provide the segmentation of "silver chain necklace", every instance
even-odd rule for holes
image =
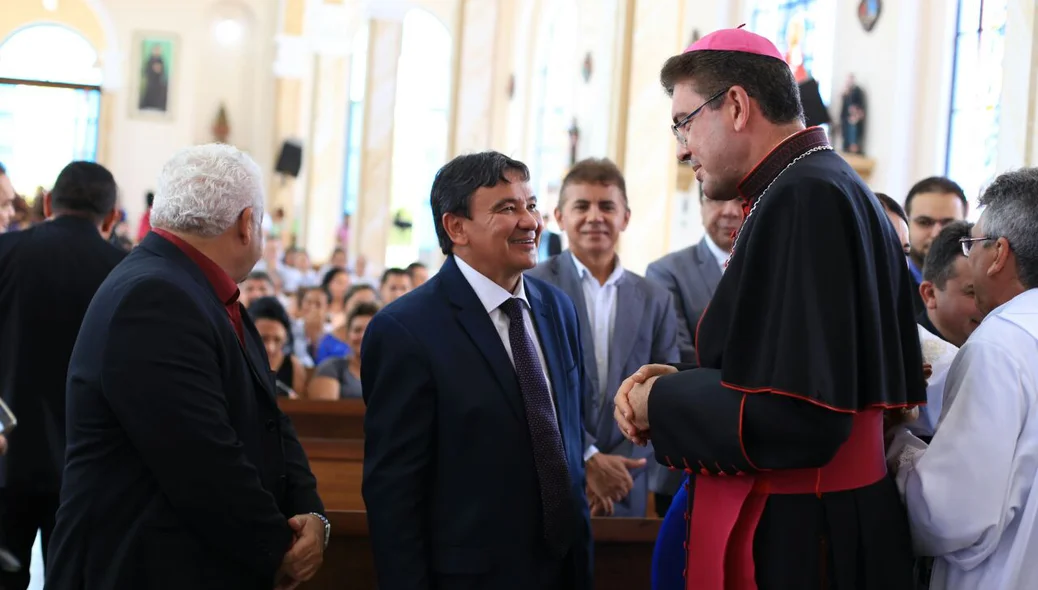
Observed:
[[[784,168],[774,178],[765,188],[753,203],[750,210],[736,234],[730,255],[725,263],[726,269],[734,256],[738,242],[747,223],[754,213],[757,207],[763,199],[771,187],[782,175],[788,169],[807,156],[819,151],[834,149],[828,145],[821,145],[808,150],[794,159]]]

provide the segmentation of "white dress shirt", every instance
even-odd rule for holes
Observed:
[[[708,248],[716,260],[723,274],[727,261],[731,254],[722,249],[710,238],[709,233],[704,236]]]
[[[1038,289],[1031,289],[991,312],[960,349],[948,373],[944,399],[944,409],[936,433],[929,447],[904,430],[895,437],[888,455],[897,471],[896,480],[906,504],[913,540],[918,554],[935,556],[931,590],[1021,590],[1038,584],[1038,562],[1035,558],[1038,545],[1038,345]]]
[[[525,292],[524,280],[521,274],[514,292],[510,293],[500,286],[474,269],[459,257],[455,256],[455,261],[465,279],[473,289],[489,315],[494,326],[514,367],[515,363],[510,343],[509,334],[510,321],[508,315],[499,307],[508,299],[514,297],[520,300],[525,330],[532,340],[549,393],[554,403],[554,396],[551,381],[548,375],[546,362],[531,315],[531,308]],[[556,411],[553,402],[552,409]]]
[[[599,391],[595,392],[600,400],[605,400],[608,375],[611,342],[613,338],[617,308],[617,284],[624,272],[617,256],[616,266],[604,284],[600,283],[584,265],[571,252],[571,256],[581,281],[582,289],[591,327],[592,337],[595,354]],[[591,445],[585,451],[584,456],[585,462],[599,452],[596,446]]]

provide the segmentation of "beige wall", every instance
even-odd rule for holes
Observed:
[[[226,103],[232,130],[230,142],[251,153],[265,170],[272,167],[273,87],[271,42],[275,29],[277,4],[268,0],[240,0],[248,21],[242,46],[231,50],[215,45],[211,33],[214,3],[209,0],[103,0],[60,0],[54,14],[43,10],[40,0],[5,0],[0,15],[0,38],[19,27],[40,22],[60,22],[81,32],[102,53],[105,97],[102,110],[100,161],[112,170],[120,186],[123,205],[134,223],[144,209],[144,193],[151,188],[162,165],[176,149],[211,140],[210,128],[221,102]],[[170,121],[145,120],[132,116],[129,79],[136,71],[133,38],[136,31],[174,34],[180,41],[175,61],[170,99],[176,116]]]

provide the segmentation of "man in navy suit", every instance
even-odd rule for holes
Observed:
[[[568,297],[547,283],[521,274],[535,265],[542,226],[525,165],[494,151],[457,157],[438,172],[431,191],[431,204],[442,251],[449,256],[440,271],[427,283],[384,308],[370,323],[363,342],[362,379],[367,410],[363,491],[379,586],[387,589],[590,590],[592,558],[589,514],[584,492],[582,403],[585,380],[576,312]]]
[[[259,168],[248,156],[227,145],[208,145],[183,149],[163,167],[151,216],[152,232],[105,280],[87,310],[68,366],[66,464],[45,581],[47,590],[151,590],[168,588],[266,590],[291,587],[310,578],[320,565],[329,530],[315,481],[293,427],[275,401],[275,380],[259,336],[240,303],[237,285],[257,262],[262,251],[263,184]]]

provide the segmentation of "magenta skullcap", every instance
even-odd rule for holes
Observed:
[[[741,25],[737,28],[718,30],[703,37],[688,47],[683,53],[698,51],[733,51],[760,55],[774,58],[782,61],[786,61],[773,43],[764,37],[743,29],[745,25]]]

